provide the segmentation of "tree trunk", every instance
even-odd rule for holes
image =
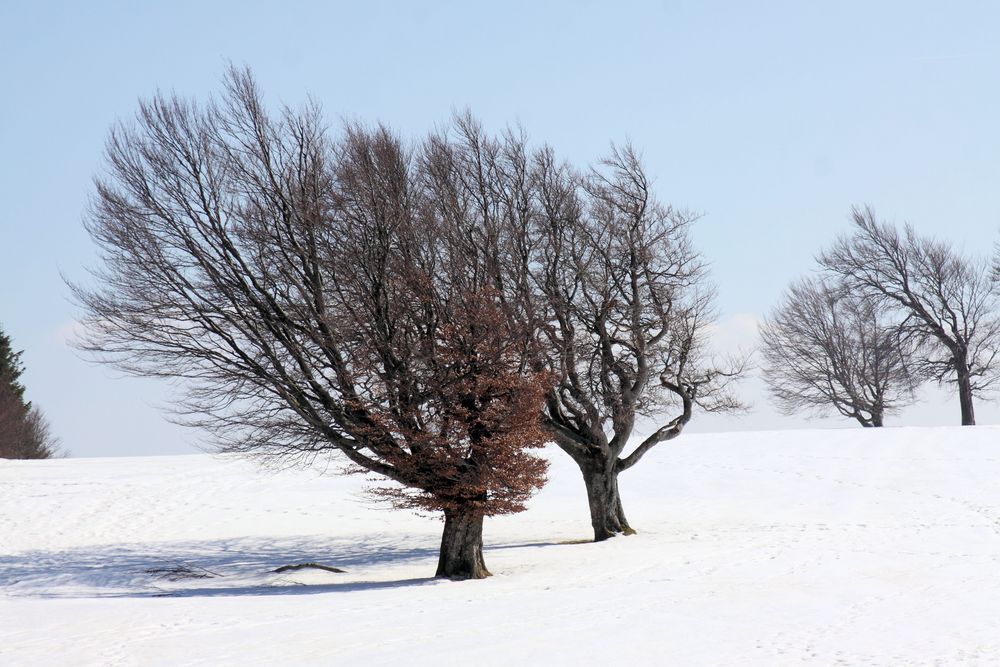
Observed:
[[[975,425],[975,420],[971,380],[967,369],[960,366],[957,379],[960,405],[961,411],[962,425]]]
[[[622,506],[618,488],[617,471],[607,471],[605,464],[601,462],[596,464],[582,464],[581,468],[587,491],[595,542],[603,541],[618,534],[631,535],[636,533],[629,525]]]
[[[486,568],[483,553],[483,515],[470,508],[460,507],[458,508],[445,510],[445,524],[441,544],[437,571],[435,576],[456,579],[481,579],[492,575]]]

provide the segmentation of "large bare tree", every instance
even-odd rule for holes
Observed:
[[[820,255],[820,264],[852,289],[863,293],[900,313],[902,334],[920,347],[915,358],[916,370],[922,375],[957,385],[962,425],[975,425],[974,396],[989,393],[998,379],[997,353],[1000,348],[1000,324],[997,295],[993,290],[988,260],[964,256],[947,243],[919,235],[909,224],[901,232],[894,226],[877,220],[870,207],[853,209],[854,233],[839,239],[831,248]]]
[[[740,371],[739,363],[723,369],[705,359],[705,338],[712,323],[712,291],[703,262],[690,243],[687,230],[694,217],[656,202],[637,154],[630,147],[615,151],[597,170],[581,171],[557,161],[551,148],[531,149],[523,132],[511,129],[498,136],[489,135],[468,113],[458,115],[448,130],[431,137],[422,156],[432,180],[436,210],[445,218],[475,220],[467,238],[490,260],[484,266],[503,301],[505,313],[525,323],[530,334],[523,342],[524,358],[550,381],[542,422],[551,438],[576,461],[585,479],[595,539],[602,540],[615,534],[632,532],[624,513],[618,491],[618,473],[635,465],[654,445],[678,436],[689,421],[696,405],[709,410],[737,409],[740,405],[728,391],[729,380]],[[646,416],[657,428],[639,443],[630,442],[637,420]]]
[[[330,138],[318,107],[268,114],[249,71],[232,70],[221,102],[204,107],[169,96],[142,102],[135,123],[116,126],[106,144],[107,173],[100,179],[87,227],[104,255],[93,286],[74,287],[89,316],[83,348],[131,373],[173,379],[184,389],[177,408],[183,421],[210,429],[220,450],[239,452],[283,465],[333,455],[389,481],[379,493],[399,505],[443,512],[445,520],[437,576],[477,579],[488,575],[482,552],[483,516],[523,510],[525,500],[544,483],[545,462],[529,451],[545,443],[538,422],[544,387],[524,362],[524,321],[511,315],[492,277],[491,255],[480,245],[476,219],[442,212],[435,191],[433,142],[410,148],[385,128],[347,127],[340,137]]]
[[[740,403],[730,391],[730,381],[742,372],[744,361],[720,366],[706,357],[706,338],[713,321],[713,287],[709,284],[704,261],[691,244],[688,231],[694,217],[657,201],[637,153],[629,146],[614,150],[598,167],[582,173],[558,162],[550,149],[537,153],[534,164],[540,231],[532,272],[537,286],[541,356],[556,380],[546,397],[545,424],[557,443],[579,466],[586,486],[595,541],[633,532],[626,517],[619,492],[618,474],[636,465],[655,445],[676,438],[690,421],[696,406],[709,412],[741,409]],[[647,417],[656,428],[639,442],[631,441],[639,417]]]
[[[865,295],[820,278],[808,278],[796,282],[789,288],[782,301],[760,325],[763,374],[772,397],[783,412],[790,414],[804,410],[822,414],[833,410],[868,427],[882,427],[885,414],[912,402],[918,381],[912,367],[912,341],[901,335],[898,319],[894,320],[884,310],[884,300],[874,301]]]

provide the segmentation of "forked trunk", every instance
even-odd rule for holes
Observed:
[[[618,488],[617,471],[607,471],[604,465],[581,465],[581,471],[586,485],[595,542],[602,541],[619,534],[628,535],[636,533],[629,525],[623,510]]]
[[[883,427],[883,412],[880,410],[872,410],[870,413],[870,417],[866,417],[862,414],[860,412],[855,414],[857,420],[864,428],[875,427]]]
[[[492,575],[485,566],[483,554],[483,515],[470,508],[445,509],[445,524],[441,544],[437,571],[435,576],[456,579],[481,579]]]

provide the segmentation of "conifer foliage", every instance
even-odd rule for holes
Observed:
[[[20,379],[24,369],[21,359],[22,352],[14,351],[11,339],[0,328],[0,458],[23,459],[40,459],[52,457],[56,452],[57,444],[51,433],[47,422],[40,410],[24,400],[25,388]]]

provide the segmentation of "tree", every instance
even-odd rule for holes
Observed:
[[[800,280],[790,287],[782,302],[760,326],[761,352],[764,360],[763,375],[773,398],[783,412],[790,414],[805,410],[823,414],[832,408],[845,417],[856,419],[864,427],[882,427],[885,414],[912,402],[918,381],[912,370],[912,350],[901,334],[898,322],[890,320],[883,311],[884,304],[820,278]]]
[[[20,379],[24,369],[21,361],[22,351],[14,352],[11,339],[0,329],[0,458],[23,459],[41,459],[54,457],[58,451],[58,441],[52,434],[48,423],[40,409],[24,400],[25,389]]]
[[[445,217],[474,218],[478,246],[490,259],[485,265],[508,313],[527,324],[523,350],[533,369],[550,377],[542,422],[548,434],[580,467],[587,489],[595,540],[630,531],[618,491],[618,473],[636,464],[655,444],[679,436],[697,405],[710,411],[739,408],[727,385],[741,365],[725,370],[704,359],[704,337],[711,322],[713,293],[702,261],[691,245],[686,231],[694,217],[655,202],[638,157],[630,147],[613,153],[600,169],[584,173],[557,162],[551,148],[529,149],[524,132],[510,129],[498,136],[489,136],[469,113],[457,115],[449,131],[435,136],[426,159],[433,158],[436,204]],[[659,417],[666,406],[675,406],[676,414],[626,455],[637,416]]]
[[[10,394],[11,398],[23,404],[25,388],[19,379],[24,369],[21,361],[22,351],[14,352],[11,338],[0,329],[0,387],[4,387]]]
[[[853,209],[854,234],[839,238],[832,248],[820,255],[821,266],[845,282],[846,289],[855,290],[896,309],[901,315],[901,334],[916,346],[915,365],[918,374],[957,385],[962,425],[975,425],[973,398],[991,391],[997,380],[997,353],[1000,348],[1000,321],[996,317],[998,302],[990,277],[990,267],[986,260],[967,257],[946,243],[918,235],[911,225],[906,225],[901,233],[894,226],[878,221],[870,207]]]
[[[390,482],[377,493],[398,506],[441,512],[445,518],[437,575],[455,578],[488,577],[482,551],[483,516],[522,511],[526,499],[543,484],[546,463],[529,451],[545,444],[537,419],[543,396],[543,376],[524,367],[522,322],[510,314],[489,273],[474,219],[443,214],[434,193],[430,142],[409,148],[387,129],[348,125],[340,137],[330,138],[317,106],[268,114],[250,72],[230,70],[223,100],[205,107],[164,95],[142,102],[134,124],[115,126],[106,146],[107,175],[97,181],[95,202],[85,224],[104,256],[93,287],[73,286],[88,315],[84,350],[133,374],[179,380],[178,416],[184,423],[207,428],[218,448],[285,465],[330,455],[347,458],[353,471],[372,473]]]
[[[546,395],[545,425],[559,447],[576,461],[586,485],[595,541],[634,532],[627,520],[619,493],[618,474],[636,465],[655,445],[679,436],[697,407],[710,412],[739,410],[742,406],[731,391],[730,381],[742,374],[745,359],[720,365],[705,357],[706,337],[713,320],[713,290],[708,281],[705,263],[690,243],[689,228],[695,217],[656,201],[637,153],[630,147],[615,149],[598,167],[584,174],[556,161],[551,150],[542,151],[534,158],[540,232],[533,269],[541,356],[556,382]],[[629,448],[637,418],[645,415],[658,424],[653,433]],[[669,419],[663,419],[664,409],[675,410]]]
[[[26,432],[28,408],[20,399],[17,392],[9,385],[0,385],[0,458],[25,458],[23,455]]]

